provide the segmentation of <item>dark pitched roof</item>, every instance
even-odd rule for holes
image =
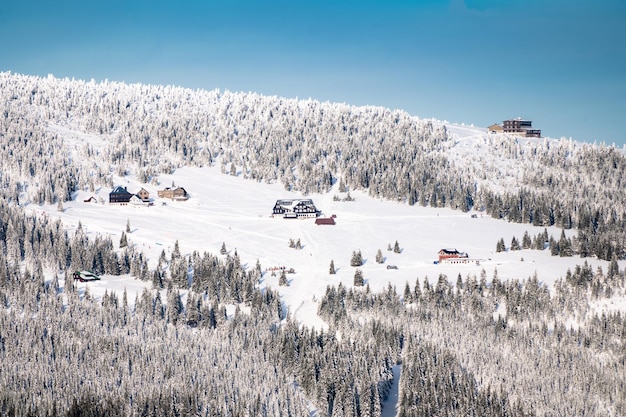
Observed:
[[[111,192],[110,194],[126,194],[131,195],[131,193],[127,191],[127,190],[125,187],[121,186],[116,186]]]
[[[450,254],[459,254],[458,250],[454,249],[448,249],[444,248],[439,251],[439,253]]]

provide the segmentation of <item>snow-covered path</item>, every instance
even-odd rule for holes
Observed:
[[[381,417],[396,417],[398,413],[399,386],[399,383],[401,372],[402,365],[394,365],[392,368],[394,376],[393,384],[392,385],[388,397],[383,404],[383,408],[382,410]]]

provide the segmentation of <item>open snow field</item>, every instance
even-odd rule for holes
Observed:
[[[540,281],[549,285],[584,260],[577,257],[567,258],[551,257],[548,251],[525,250],[495,253],[496,243],[501,237],[509,245],[514,235],[520,242],[525,230],[533,237],[545,228],[492,219],[475,212],[465,213],[448,209],[413,206],[375,199],[356,191],[350,192],[355,201],[348,202],[334,201],[333,196],[340,195],[335,189],[323,195],[308,195],[325,216],[336,215],[336,225],[317,226],[313,219],[291,220],[270,216],[276,199],[301,197],[302,195],[285,191],[283,185],[261,183],[221,173],[218,167],[205,168],[182,168],[169,175],[161,175],[159,186],[140,184],[130,177],[119,179],[115,184],[126,186],[129,192],[136,193],[143,187],[150,192],[154,206],[112,205],[108,203],[109,189],[100,188],[96,193],[79,191],[60,213],[55,206],[30,206],[26,211],[61,219],[72,234],[80,221],[85,233],[109,235],[116,247],[129,221],[131,230],[127,241],[148,256],[150,268],[155,268],[160,253],[164,250],[168,257],[178,239],[181,253],[188,255],[194,251],[218,254],[223,241],[231,254],[236,250],[245,266],[253,268],[258,258],[263,270],[274,267],[295,268],[296,274],[288,274],[289,287],[278,287],[279,274],[265,273],[260,285],[279,289],[287,308],[301,323],[317,327],[324,325],[317,316],[317,303],[329,285],[353,286],[355,268],[350,266],[351,252],[360,250],[365,262],[361,268],[365,281],[373,291],[382,291],[391,283],[401,295],[407,281],[413,289],[417,278],[421,283],[426,275],[432,285],[443,272],[453,284],[458,274],[479,276],[484,268],[489,282],[496,271],[500,279],[523,279],[537,273]],[[107,289],[121,294],[126,287],[130,304],[145,285],[151,285],[126,276],[104,276],[102,281],[88,283],[91,294],[98,297]],[[434,263],[441,248],[455,248],[480,261],[480,265],[439,265]],[[157,191],[173,183],[186,189],[192,198],[181,202],[157,198]],[[586,259],[595,269],[598,265],[607,270],[607,262],[594,259]],[[617,298],[603,308],[623,308],[623,300]],[[289,247],[289,239],[300,240],[303,248],[299,250]],[[93,195],[104,200],[105,204],[82,202]],[[374,259],[380,248],[386,262],[378,265]],[[399,243],[401,254],[386,250],[389,245],[394,246],[395,240]],[[548,232],[558,239],[562,230],[548,227]],[[328,274],[331,259],[337,270],[336,276]],[[397,265],[397,270],[385,268],[388,264]],[[565,232],[571,237],[574,230]]]

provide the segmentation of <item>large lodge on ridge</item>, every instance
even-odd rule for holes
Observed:
[[[495,134],[499,133],[510,134],[521,134],[525,137],[534,137],[541,138],[541,130],[532,127],[532,121],[523,119],[519,117],[515,119],[504,120],[502,125],[498,124],[493,124],[487,128],[489,133],[493,133]]]

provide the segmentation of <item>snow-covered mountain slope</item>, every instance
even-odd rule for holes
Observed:
[[[548,139],[533,139],[487,134],[485,129],[425,120],[395,110],[222,92],[191,91],[180,88],[39,78],[0,73],[0,357],[0,409],[45,414],[90,408],[92,415],[179,414],[266,415],[374,415],[423,415],[446,409],[450,415],[624,415],[626,400],[623,395],[626,228],[626,194],[623,189],[626,158],[615,148]],[[336,225],[317,225],[314,219],[286,219],[271,215],[276,200],[308,198]],[[109,193],[119,185],[133,194],[146,189],[151,204],[109,204]],[[81,269],[94,269],[103,279],[71,286],[62,279]],[[467,262],[434,263],[441,248],[468,253]],[[191,198],[181,202],[159,197],[158,190],[183,186]]]
[[[265,184],[222,173],[217,167],[207,168],[182,168],[169,175],[161,175],[161,185],[146,185],[128,178],[118,178],[114,183],[124,185],[132,193],[144,187],[154,198],[154,206],[115,205],[107,203],[110,189],[102,187],[97,192],[79,191],[64,206],[63,212],[59,212],[56,205],[27,205],[26,212],[61,219],[71,232],[80,223],[88,236],[98,234],[111,236],[114,243],[118,243],[128,222],[132,233],[127,234],[129,243],[148,256],[150,267],[154,268],[162,250],[169,256],[177,240],[183,255],[190,255],[193,251],[219,253],[223,242],[232,255],[235,250],[249,268],[253,268],[258,260],[265,271],[261,285],[279,290],[287,307],[300,322],[316,326],[323,326],[317,317],[317,303],[329,285],[352,287],[356,268],[349,265],[353,251],[360,251],[365,261],[361,268],[366,282],[375,293],[393,285],[400,294],[407,282],[411,286],[427,277],[432,284],[444,273],[453,284],[459,273],[465,280],[469,274],[479,277],[484,269],[490,282],[495,273],[501,280],[526,279],[537,273],[539,280],[549,285],[582,262],[581,258],[551,256],[548,250],[525,250],[496,253],[496,242],[503,237],[508,246],[514,236],[520,241],[526,231],[533,237],[543,232],[545,228],[493,219],[478,212],[465,213],[445,208],[418,207],[373,198],[359,191],[351,192],[354,201],[336,201],[335,196],[346,196],[332,188],[328,193],[308,195],[325,216],[336,215],[336,225],[316,225],[314,219],[291,220],[272,216],[272,209],[277,199],[302,197],[299,193],[287,192],[280,184]],[[127,285],[130,301],[134,299],[133,292],[143,288],[143,283],[130,284],[126,279],[107,276],[102,282],[85,284],[100,294],[108,285],[119,293]],[[457,248],[480,262],[466,265],[434,264],[441,248]],[[192,195],[189,200],[180,202],[157,198],[157,190],[173,183],[184,188]],[[272,276],[271,269],[277,267],[294,268],[295,274],[288,274],[289,287],[278,286],[279,272]],[[625,308],[624,298],[616,295],[609,308]],[[589,260],[593,268],[600,267],[607,271],[607,261]],[[289,239],[301,241],[302,249],[289,248]],[[558,239],[562,230],[551,226],[547,232]],[[378,249],[382,251],[385,262],[379,265],[375,260]],[[398,241],[402,253],[386,250]],[[335,275],[328,274],[331,259],[338,271]],[[105,203],[83,202],[93,196]],[[396,265],[398,269],[386,269],[387,265]]]
[[[146,252],[153,267],[161,250],[170,250],[177,239],[184,251],[216,251],[223,241],[252,265],[258,258],[263,267],[287,266],[296,268],[289,287],[281,289],[291,310],[314,311],[313,295],[318,297],[328,284],[353,281],[354,270],[349,265],[351,252],[360,250],[366,259],[363,269],[366,282],[377,291],[390,283],[398,287],[425,276],[478,274],[481,270],[507,278],[525,278],[535,273],[549,284],[582,259],[551,257],[547,252],[533,251],[494,253],[498,239],[520,241],[525,230],[533,237],[546,228],[557,241],[564,227],[576,254],[595,255],[607,260],[624,257],[626,195],[622,190],[626,160],[617,149],[562,140],[522,138],[489,134],[482,128],[422,120],[397,110],[215,91],[195,91],[171,87],[30,77],[2,72],[0,82],[4,112],[0,122],[6,145],[2,149],[4,198],[22,203],[30,212],[60,216],[69,228],[81,222],[89,232],[109,234],[116,240],[128,221],[137,229],[129,237],[138,250]],[[190,201],[145,207],[116,207],[82,202],[93,195],[106,202],[114,185],[126,185],[132,193],[143,187],[153,194],[174,181],[192,194]],[[313,198],[326,215],[337,214],[337,226],[314,226],[311,221],[288,222],[268,217],[274,200],[303,194]],[[432,264],[438,250],[452,246],[480,260],[480,265],[455,267]],[[342,202],[333,199],[346,186],[356,201]],[[287,246],[288,239],[301,239],[304,249],[295,251]],[[397,240],[404,251],[398,255],[385,249]],[[381,265],[373,261],[379,248],[388,259]],[[332,259],[339,272],[334,276],[327,274]],[[263,282],[271,285],[278,279],[267,273]],[[65,212],[56,212],[61,200]],[[398,270],[385,269],[391,262]]]

